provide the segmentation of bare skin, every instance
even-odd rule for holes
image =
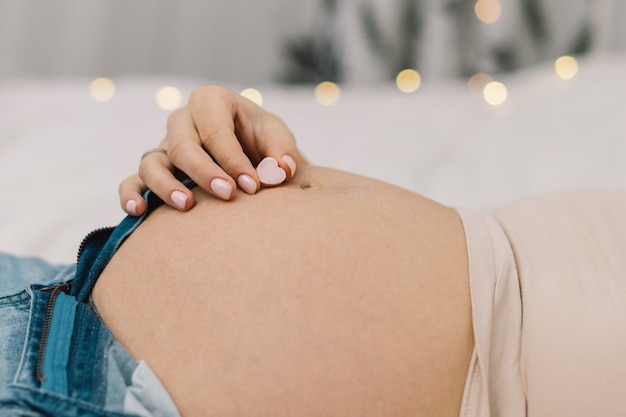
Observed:
[[[334,170],[302,165],[293,179],[281,187],[265,189],[252,197],[238,190],[233,200],[224,203],[200,189],[194,190],[195,208],[185,214],[165,205],[154,212],[122,246],[96,284],[92,297],[105,323],[136,359],[144,359],[163,382],[183,416],[439,416],[458,416],[473,344],[467,258],[464,233],[457,212],[413,193],[376,181]]]

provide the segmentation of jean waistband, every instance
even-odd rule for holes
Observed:
[[[108,383],[111,363],[107,358],[114,341],[109,331],[86,304],[77,302],[75,298],[69,295],[69,283],[60,283],[47,288],[37,285],[30,288],[30,314],[25,342],[13,382],[0,393],[0,407],[3,415],[25,415],[36,410],[42,415],[87,416],[124,416],[122,401],[112,397],[111,389],[120,387],[117,397],[121,397],[126,385],[119,378]],[[112,402],[117,404],[112,410],[106,404]],[[127,357],[126,363],[132,367],[131,359]],[[133,372],[131,367],[126,374]]]
[[[0,415],[35,415],[78,417],[125,417],[143,415],[163,417],[180,417],[176,407],[158,379],[145,363],[135,361],[115,339],[88,304],[79,302],[69,294],[69,284],[61,283],[48,287],[34,286],[30,289],[31,297],[31,312],[25,342],[13,382],[0,392]]]
[[[149,214],[164,203],[156,194],[148,190],[144,195],[147,205],[146,211],[140,216],[126,216],[117,227],[107,227],[94,230],[83,239],[78,252],[77,268],[70,294],[83,303],[87,301],[98,278],[117,250],[123,242],[141,223]],[[196,184],[190,179],[186,177],[181,180],[186,187],[193,188]]]
[[[27,344],[24,349],[24,357],[16,379],[17,384],[39,386],[45,390],[91,402],[93,398],[102,396],[94,382],[101,380],[105,371],[100,368],[103,362],[93,359],[102,355],[111,336],[109,330],[104,326],[95,313],[91,311],[88,305],[77,302],[75,298],[67,294],[70,285],[62,283],[50,287],[36,288],[32,291],[31,314],[28,332]]]
[[[141,223],[155,208],[162,204],[161,200],[157,198],[150,204],[142,216],[134,217],[128,216],[122,220],[117,227],[106,227],[94,230],[84,238],[79,248],[77,258],[77,267],[71,291],[71,295],[81,302],[87,302],[89,296],[98,278],[116,251],[123,242]]]
[[[114,339],[110,331],[102,322],[89,299],[92,290],[99,276],[124,240],[135,230],[148,215],[163,203],[155,194],[148,192],[144,196],[147,202],[146,212],[140,217],[127,217],[116,227],[98,229],[87,235],[80,247],[75,275],[71,280],[48,286],[32,285],[28,290],[30,297],[30,314],[25,325],[27,333],[13,381],[5,390],[0,389],[0,406],[2,415],[22,415],[23,410],[40,410],[43,415],[86,416],[101,416],[112,417],[127,416],[131,413],[142,415],[177,416],[177,411],[171,399],[156,377],[145,363],[135,362],[125,349]],[[195,185],[190,181],[186,181],[186,186]]]

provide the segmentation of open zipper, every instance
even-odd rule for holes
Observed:
[[[88,241],[92,240],[95,236],[101,233],[109,233],[112,229],[113,231],[114,227],[102,227],[91,231],[91,232],[87,234],[81,242],[78,250],[77,257],[77,263],[80,262],[81,256],[83,253],[87,245]]]
[[[45,358],[47,344],[50,332],[51,323],[56,299],[61,292],[68,294],[71,288],[71,282],[63,282],[39,289],[42,291],[52,291],[47,306],[44,322],[40,343],[36,365],[36,377],[41,383],[47,379],[43,374],[43,369]]]
[[[48,301],[44,321],[35,370],[37,380],[41,382],[45,381],[46,377],[43,371],[48,341],[50,333],[54,309],[57,298],[62,291],[69,296],[72,284],[72,281],[54,284],[40,289],[40,291],[51,291],[50,297]],[[104,233],[110,233],[113,227],[102,227],[91,231],[82,241],[79,247],[77,255],[77,263],[80,262],[81,257],[88,243],[98,235]]]

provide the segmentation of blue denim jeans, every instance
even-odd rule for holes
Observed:
[[[127,217],[115,228],[103,228],[90,233],[80,246],[77,265],[55,266],[35,258],[20,258],[0,253],[0,416],[179,416],[178,411],[158,379],[144,362],[134,360],[116,340],[100,319],[90,297],[94,284],[119,246],[152,210],[163,202],[148,192],[148,211],[141,217]]]

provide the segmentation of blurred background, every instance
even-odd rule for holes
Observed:
[[[121,179],[137,170],[140,155],[163,139],[168,113],[184,104],[193,88],[202,83],[222,83],[283,118],[295,134],[300,149],[312,162],[383,180],[420,193],[448,205],[490,209],[530,195],[569,189],[626,188],[626,124],[623,107],[626,89],[626,0],[0,0],[0,251],[41,256],[54,261],[73,262],[77,246],[90,229],[117,223],[124,215],[118,204],[117,187]]]
[[[622,0],[224,0],[54,0],[0,0],[0,78],[20,76],[55,77],[79,76],[92,77],[140,74],[192,76],[204,79],[248,84],[337,82],[344,83],[370,83],[394,79],[400,70],[410,68],[418,70],[423,79],[446,77],[468,77],[477,72],[493,74],[507,72],[562,56],[626,50],[626,2]]]

